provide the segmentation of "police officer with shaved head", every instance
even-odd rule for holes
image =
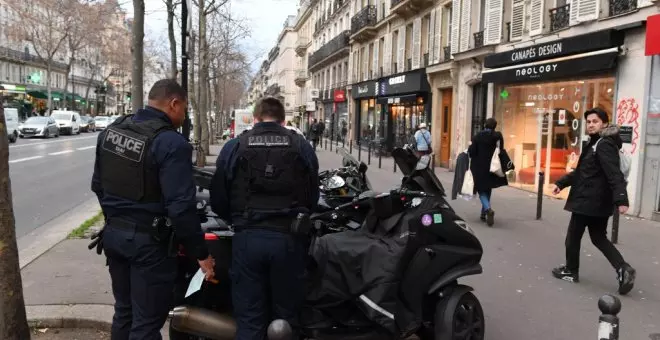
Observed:
[[[315,208],[319,197],[318,180],[318,160],[312,147],[301,135],[283,126],[285,122],[285,114],[283,104],[275,98],[264,98],[255,106],[254,115],[256,125],[225,144],[217,160],[217,169],[211,185],[211,203],[213,211],[233,225],[235,232],[233,240],[231,269],[233,306],[237,324],[237,340],[265,340],[268,325],[274,319],[285,319],[295,328],[304,297],[304,278],[308,239],[308,232],[304,217]]]
[[[152,340],[161,339],[160,331],[164,324],[171,306],[177,271],[176,259],[171,253],[171,244],[181,243],[190,255],[195,256],[208,279],[213,276],[214,261],[209,255],[196,211],[195,190],[192,173],[192,147],[177,130],[183,122],[187,105],[187,93],[175,80],[165,79],[155,83],[148,94],[148,106],[134,114],[120,117],[99,135],[96,151],[96,158],[91,188],[98,196],[106,221],[98,251],[103,250],[107,258],[115,303],[112,331],[112,340]]]

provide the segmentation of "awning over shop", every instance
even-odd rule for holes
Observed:
[[[612,70],[616,67],[617,59],[619,52],[619,47],[615,47],[591,52],[578,54],[552,59],[511,66],[482,70],[482,81],[488,83],[496,83],[505,84],[529,81],[542,81],[573,77],[593,74],[602,71]]]
[[[33,97],[40,99],[48,99],[48,95],[47,90],[32,90],[27,92],[27,94]],[[55,91],[51,91],[51,97],[55,100],[61,100],[63,97],[62,93]]]

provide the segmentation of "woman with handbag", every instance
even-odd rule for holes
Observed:
[[[418,125],[418,130],[414,133],[414,137],[417,155],[419,158],[423,155],[430,154],[432,153],[431,140],[431,135],[427,128],[426,123],[422,123]]]
[[[492,169],[492,163],[495,158],[500,159],[497,157],[493,157],[496,151],[498,155],[500,151],[504,149],[503,137],[501,133],[496,131],[497,121],[493,118],[488,118],[485,123],[484,129],[472,138],[472,143],[468,149],[468,153],[471,159],[470,169],[472,173],[474,181],[474,186],[477,192],[482,205],[480,218],[490,226],[494,225],[494,212],[491,206],[491,199],[492,189],[509,185],[506,176],[497,175]],[[500,172],[502,171],[500,164]]]

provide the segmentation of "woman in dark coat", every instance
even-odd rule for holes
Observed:
[[[471,160],[470,169],[472,173],[474,181],[474,186],[479,196],[482,206],[480,218],[490,226],[494,225],[494,212],[491,207],[491,199],[492,189],[508,185],[507,177],[500,177],[490,172],[490,166],[492,157],[495,150],[497,141],[500,141],[500,150],[504,149],[503,137],[501,133],[496,131],[497,121],[493,118],[488,118],[485,123],[485,129],[474,136],[468,151]]]

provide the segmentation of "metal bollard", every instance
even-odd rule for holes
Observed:
[[[392,156],[393,164],[393,171],[395,174],[397,170],[397,166],[396,162]]]
[[[324,149],[328,150],[327,149],[327,138],[325,138],[323,139],[324,145]]]
[[[333,143],[333,136],[331,136],[330,143],[330,151],[332,151]]]
[[[346,137],[342,138],[342,148],[345,148],[345,138]]]
[[[621,310],[621,302],[617,297],[610,295],[603,295],[598,302],[598,306],[601,312],[599,319],[598,336],[598,340],[619,340],[619,319],[617,315]]]
[[[361,161],[361,143],[358,139],[357,143],[358,155],[358,161]]]
[[[382,144],[379,149],[380,149],[379,154],[379,159],[378,168],[381,169],[382,167],[382,157],[383,151]]]
[[[353,145],[352,140],[353,139],[349,140],[349,154],[353,155],[352,154],[352,147]]]
[[[539,172],[539,182],[537,194],[537,203],[536,216],[536,220],[540,220],[542,216],[542,203],[543,197],[544,177],[544,172]]]
[[[432,152],[431,157],[431,167],[432,171],[435,171],[435,156]]]
[[[368,145],[368,165],[371,165],[371,147],[372,143],[370,142]]]
[[[620,215],[618,209],[619,208],[615,206],[613,214],[612,223],[611,241],[613,244],[617,244],[618,242],[619,227]]]

